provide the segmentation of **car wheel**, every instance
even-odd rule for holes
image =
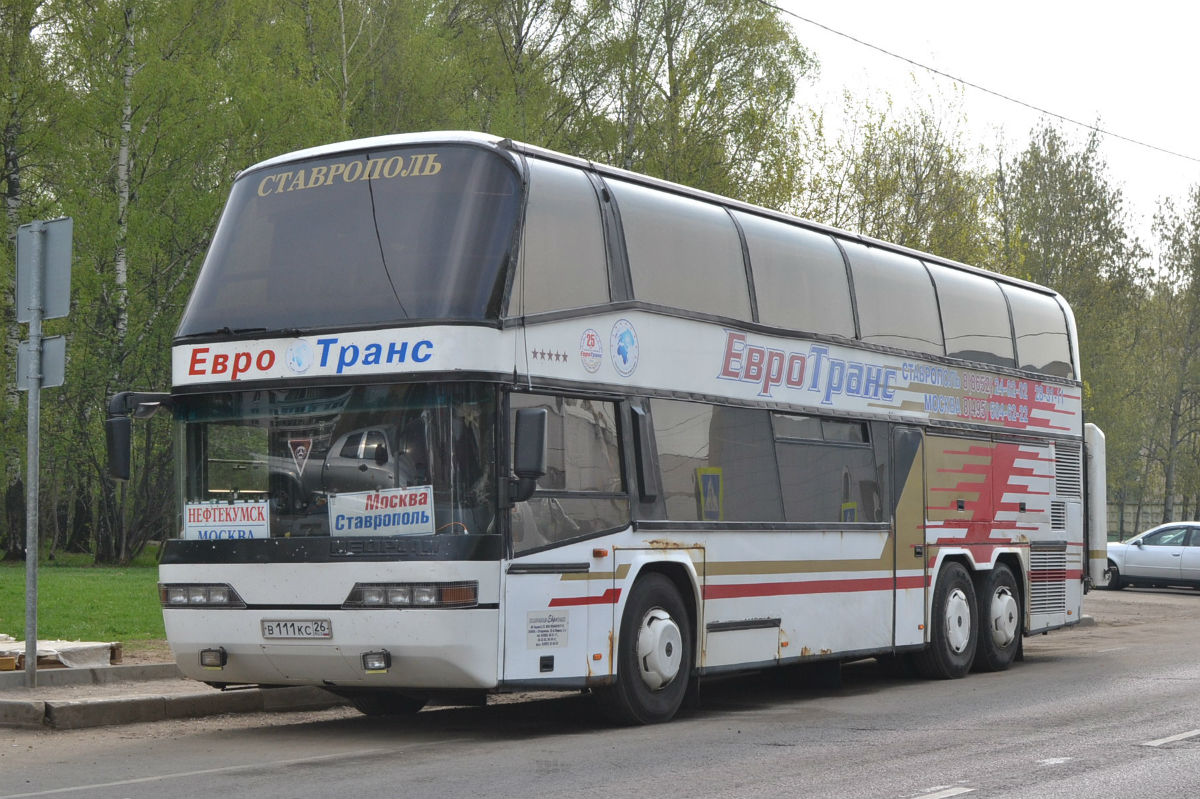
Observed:
[[[1124,583],[1117,567],[1113,562],[1109,561],[1106,569],[1104,573],[1106,579],[1106,583],[1105,587],[1109,590],[1119,590],[1125,587]]]

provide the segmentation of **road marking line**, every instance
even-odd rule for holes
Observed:
[[[938,791],[934,793],[921,794],[915,799],[948,799],[952,797],[974,792],[975,788],[957,787],[953,787]]]
[[[1150,747],[1159,747],[1171,743],[1195,737],[1200,735],[1200,729],[1197,729],[1167,737],[1143,743],[1140,745]]]
[[[0,795],[0,799],[19,799],[91,791],[106,788],[207,775],[236,772],[266,767],[284,767],[340,759],[357,759],[361,757],[395,750],[378,748],[357,751],[259,763],[227,766],[193,771],[180,772],[88,785],[73,786],[25,793]]]

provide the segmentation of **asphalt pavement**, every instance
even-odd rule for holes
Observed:
[[[118,665],[90,668],[55,668],[37,670],[35,687],[29,688],[25,671],[0,672],[0,726],[37,727],[56,729],[74,729],[234,713],[272,712],[322,709],[345,704],[345,700],[317,687],[237,688],[222,690],[182,677],[174,663],[140,665]]]

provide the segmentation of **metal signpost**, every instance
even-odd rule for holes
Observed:
[[[26,506],[26,627],[25,669],[28,687],[36,687],[37,635],[37,585],[40,429],[40,390],[44,388],[62,385],[65,377],[65,339],[60,336],[43,339],[42,319],[64,317],[69,313],[70,276],[73,224],[71,217],[46,221],[36,221],[18,228],[16,247],[16,321],[29,323],[29,340],[21,343],[18,355],[18,389],[29,391],[28,408]]]

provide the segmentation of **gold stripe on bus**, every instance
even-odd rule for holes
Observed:
[[[627,576],[632,564],[622,564],[615,572],[611,571],[593,571],[577,573],[567,573],[561,575],[561,580],[566,581],[601,581],[624,580]]]
[[[882,556],[871,559],[805,560],[785,561],[750,561],[706,562],[705,567],[706,576],[772,575],[783,574],[815,574],[829,572],[861,572],[885,570],[890,571],[893,567],[889,551]]]

